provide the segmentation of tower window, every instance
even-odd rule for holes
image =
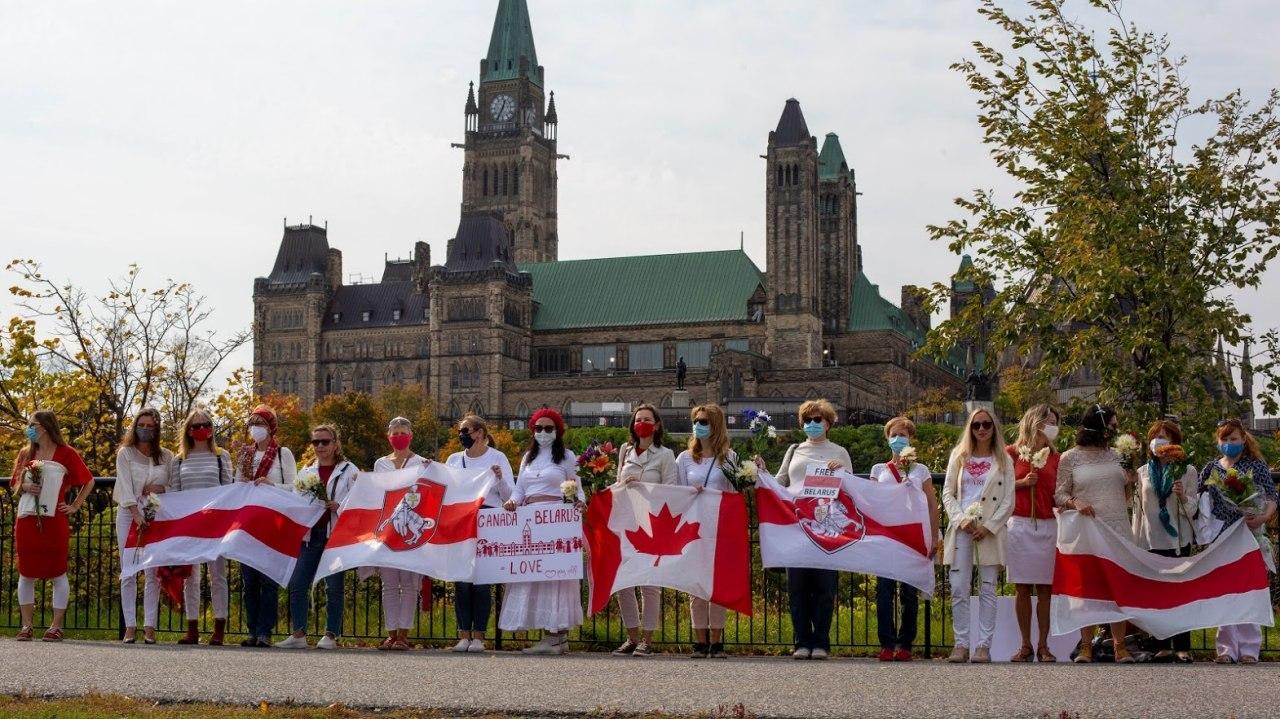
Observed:
[[[508,169],[504,167],[502,175],[502,190],[501,194],[506,195],[508,194]]]
[[[483,186],[482,195],[486,197],[489,193],[489,174],[488,169],[486,166],[483,171]]]
[[[520,191],[519,186],[520,174],[518,166],[513,171],[513,194],[518,195]]]
[[[361,318],[362,322],[369,322],[371,318],[371,311],[366,310],[361,312]]]
[[[393,309],[392,313],[392,317],[393,321],[399,321],[401,317],[401,309]]]

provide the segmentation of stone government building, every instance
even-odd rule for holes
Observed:
[[[286,224],[272,272],[254,281],[254,369],[262,390],[298,394],[307,407],[325,395],[353,390],[371,393],[390,383],[422,383],[450,419],[470,410],[491,418],[524,418],[543,404],[555,407],[584,424],[644,400],[674,409],[713,400],[734,409],[749,405],[790,415],[797,401],[827,396],[850,421],[883,419],[904,408],[927,387],[963,391],[962,362],[935,363],[911,358],[931,323],[908,287],[903,287],[901,308],[882,298],[863,268],[857,232],[857,184],[835,132],[826,134],[820,149],[795,98],[786,101],[775,129],[768,133],[765,156],[767,273],[740,250],[572,260],[559,260],[557,112],[537,58],[525,0],[500,0],[487,54],[466,99],[461,211],[456,236],[448,241],[443,264],[433,264],[428,243],[416,242],[410,260],[388,260],[378,283],[343,284],[342,251],[330,245],[326,226]],[[977,291],[953,280],[953,311]],[[686,392],[676,392],[675,370],[680,357],[688,367]],[[647,292],[653,299],[645,304],[631,300]]]

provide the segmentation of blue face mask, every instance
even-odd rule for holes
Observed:
[[[811,439],[817,439],[824,435],[825,431],[825,426],[823,422],[809,422],[804,424],[803,429],[804,433]]]
[[[1244,443],[1235,443],[1223,442],[1218,445],[1219,450],[1223,456],[1229,459],[1234,459],[1242,454],[1244,447]]]
[[[693,426],[693,433],[696,438],[701,439],[708,439],[711,433],[711,427],[708,425],[703,425],[695,423]]]
[[[28,440],[33,443],[37,442],[39,437],[39,433],[35,427],[28,426],[25,430],[25,435]]]
[[[910,438],[903,436],[895,436],[889,439],[888,444],[892,452],[897,455],[910,446]]]

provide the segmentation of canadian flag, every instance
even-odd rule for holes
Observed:
[[[140,533],[136,524],[131,528],[121,558],[122,576],[130,576],[143,569],[172,565],[189,565],[211,561],[223,557],[240,562],[261,572],[281,585],[288,582],[300,553],[303,539],[324,514],[324,505],[277,486],[238,482],[231,485],[157,495],[159,505],[154,520]]]
[[[477,515],[494,476],[488,468],[456,469],[437,461],[424,466],[408,468],[392,472],[360,473],[339,510],[339,515],[327,543],[315,578],[317,582],[325,576],[357,567],[387,567],[410,571],[447,581],[469,581],[474,571],[477,534]]]
[[[935,574],[930,552],[933,545],[926,497],[911,483],[882,483],[861,478],[816,464],[806,468],[806,477],[800,486],[782,487],[770,473],[760,470],[755,491],[763,567],[807,567],[869,574],[905,582],[931,597],[935,587]]]
[[[1241,520],[1232,526],[1202,552],[1191,557],[1171,558],[1151,554],[1099,521],[1072,511],[1061,513],[1058,520],[1058,545],[1054,571],[1051,625],[1055,636],[1096,624],[1129,620],[1159,639],[1195,629],[1238,624],[1273,625],[1267,570],[1257,542]]]
[[[594,614],[606,607],[612,594],[622,589],[643,585],[671,587],[747,615],[752,613],[749,573],[748,531],[746,503],[742,494],[707,489],[699,493],[690,487],[635,482],[601,491],[590,498],[584,530],[590,552],[590,611]]]

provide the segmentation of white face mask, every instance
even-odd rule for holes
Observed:
[[[1158,437],[1150,440],[1150,447],[1152,454],[1156,454],[1160,448],[1170,444],[1170,440],[1162,437]]]
[[[546,448],[551,446],[554,444],[556,437],[556,433],[537,432],[539,433],[535,433],[535,440],[540,447]]]
[[[257,443],[265,442],[269,435],[269,432],[267,428],[260,425],[254,425],[249,428],[250,437]]]
[[[1045,425],[1041,430],[1049,442],[1054,442],[1059,432],[1059,425]]]

